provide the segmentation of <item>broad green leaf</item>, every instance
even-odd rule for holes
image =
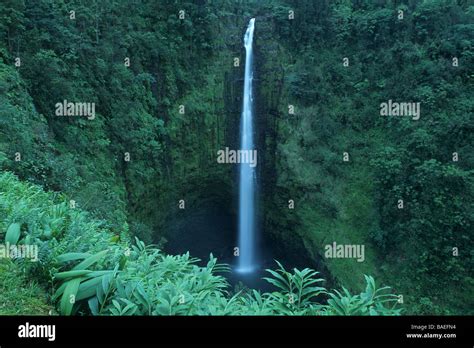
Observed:
[[[95,277],[82,282],[79,287],[77,295],[77,301],[82,300],[96,295],[97,291],[97,287],[100,283],[103,277],[103,276],[99,277]]]
[[[57,261],[60,262],[65,262],[77,260],[82,259],[84,259],[91,256],[91,254],[87,253],[67,253],[60,255],[57,257]]]
[[[71,313],[76,300],[76,295],[82,278],[75,278],[69,281],[68,281],[61,300],[60,306],[60,310],[62,315],[70,315]]]
[[[84,270],[88,268],[90,266],[97,262],[104,256],[105,256],[108,251],[106,250],[105,250],[89,257],[74,267],[73,270]]]
[[[52,300],[53,302],[57,300],[63,293],[67,285],[67,282],[64,282],[56,291],[54,295],[52,296]]]
[[[12,223],[8,228],[5,237],[5,242],[10,244],[11,245],[16,245],[20,237],[21,231],[20,224],[18,223]]]
[[[98,302],[97,297],[93,297],[88,300],[88,304],[92,314],[95,315],[99,315],[99,306]]]
[[[87,270],[71,270],[73,271],[68,271],[56,273],[54,276],[57,279],[65,279],[73,277],[83,276],[88,274],[92,272],[93,271]]]

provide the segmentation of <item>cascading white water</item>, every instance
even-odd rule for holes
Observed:
[[[248,163],[240,163],[239,204],[239,263],[237,271],[241,273],[248,273],[253,271],[255,259],[255,212],[254,208],[255,190],[255,168]],[[246,51],[243,103],[241,122],[241,150],[254,151],[253,132],[253,110],[252,106],[253,102],[252,91],[253,70],[252,67],[253,54],[252,50],[255,18],[251,18],[248,27],[244,36],[244,44]]]

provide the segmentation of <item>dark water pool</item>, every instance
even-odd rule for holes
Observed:
[[[181,219],[176,220],[169,230],[166,244],[164,250],[171,254],[181,254],[189,251],[192,256],[201,259],[200,265],[204,265],[208,262],[210,252],[216,257],[220,263],[225,263],[231,266],[232,272],[222,273],[228,280],[232,288],[245,286],[263,291],[271,291],[276,290],[274,286],[261,278],[270,276],[264,269],[276,269],[278,266],[274,260],[278,260],[288,271],[294,268],[302,269],[306,267],[312,268],[320,272],[322,277],[327,279],[327,271],[323,270],[320,264],[310,258],[304,248],[295,243],[291,247],[277,240],[260,229],[260,238],[258,246],[258,262],[253,273],[240,273],[236,271],[238,259],[234,254],[234,248],[237,244],[236,218],[223,208],[217,207],[204,207],[189,213]],[[331,281],[328,279],[324,286],[328,286]]]

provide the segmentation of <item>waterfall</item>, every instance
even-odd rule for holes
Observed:
[[[255,256],[255,213],[254,206],[256,177],[255,168],[248,163],[240,163],[239,202],[239,263],[237,271],[243,273],[252,272],[254,268]],[[255,18],[251,18],[248,27],[244,36],[244,42],[246,53],[243,102],[240,131],[241,133],[241,149],[254,151],[253,132],[253,110],[252,106],[253,102],[252,91],[253,70],[252,67],[253,54],[252,49]]]

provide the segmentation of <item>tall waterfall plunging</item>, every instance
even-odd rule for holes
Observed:
[[[253,272],[255,265],[255,211],[254,207],[256,179],[256,173],[255,168],[248,163],[240,163],[240,170],[239,197],[239,263],[237,271],[241,273]],[[246,53],[244,84],[243,104],[241,122],[241,150],[254,150],[253,131],[253,110],[252,106],[253,102],[252,91],[253,70],[252,68],[253,54],[252,50],[255,18],[251,18],[248,27],[244,36],[244,42]]]

